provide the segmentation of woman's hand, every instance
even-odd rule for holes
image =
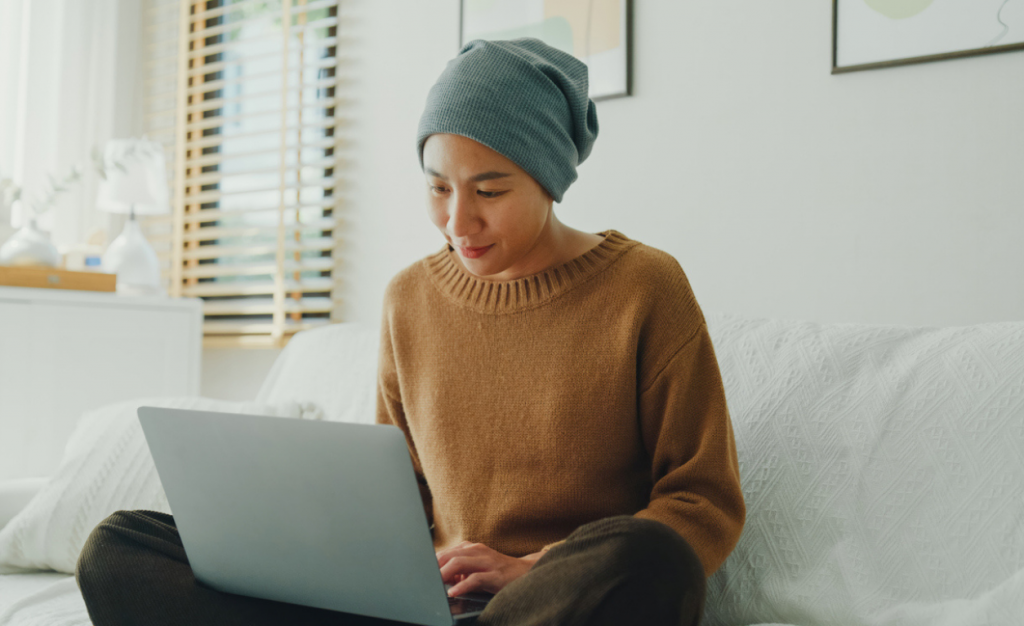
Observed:
[[[542,553],[536,553],[519,558],[504,555],[482,544],[465,541],[455,546],[437,552],[438,562],[444,583],[449,584],[456,583],[449,591],[449,596],[456,596],[471,592],[483,592],[496,593],[508,584],[526,573],[540,557]]]

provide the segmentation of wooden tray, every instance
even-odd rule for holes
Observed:
[[[116,275],[110,273],[70,271],[57,268],[26,266],[0,266],[0,285],[22,287],[82,290],[87,291],[116,292]]]

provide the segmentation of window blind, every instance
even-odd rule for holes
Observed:
[[[334,277],[337,216],[342,190],[337,84],[338,0],[147,0],[146,27],[145,127],[148,137],[164,144],[171,170],[174,209],[171,216],[147,216],[143,227],[161,259],[165,283],[171,296],[203,298],[205,346],[283,346],[295,332],[337,321],[337,294]]]

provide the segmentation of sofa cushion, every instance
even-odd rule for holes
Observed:
[[[936,328],[749,319],[719,314],[706,316],[722,374],[735,434],[748,518],[736,549],[709,582],[706,622],[709,626],[774,621],[798,624],[890,625],[1015,624],[1024,611],[1024,361],[1024,321]]]
[[[361,423],[375,423],[377,361],[379,351],[380,333],[378,328],[356,323],[339,323],[297,333],[281,352],[268,373],[255,399],[256,402],[271,403],[293,401],[312,402],[321,407],[327,420]]]

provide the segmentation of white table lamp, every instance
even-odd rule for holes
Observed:
[[[101,178],[98,191],[97,208],[105,211],[130,215],[123,231],[108,247],[102,258],[103,270],[117,275],[117,293],[124,295],[167,295],[160,278],[159,261],[155,251],[143,235],[135,216],[170,213],[170,206],[163,149],[159,143],[141,139],[116,139],[106,142],[104,154],[105,177]]]

